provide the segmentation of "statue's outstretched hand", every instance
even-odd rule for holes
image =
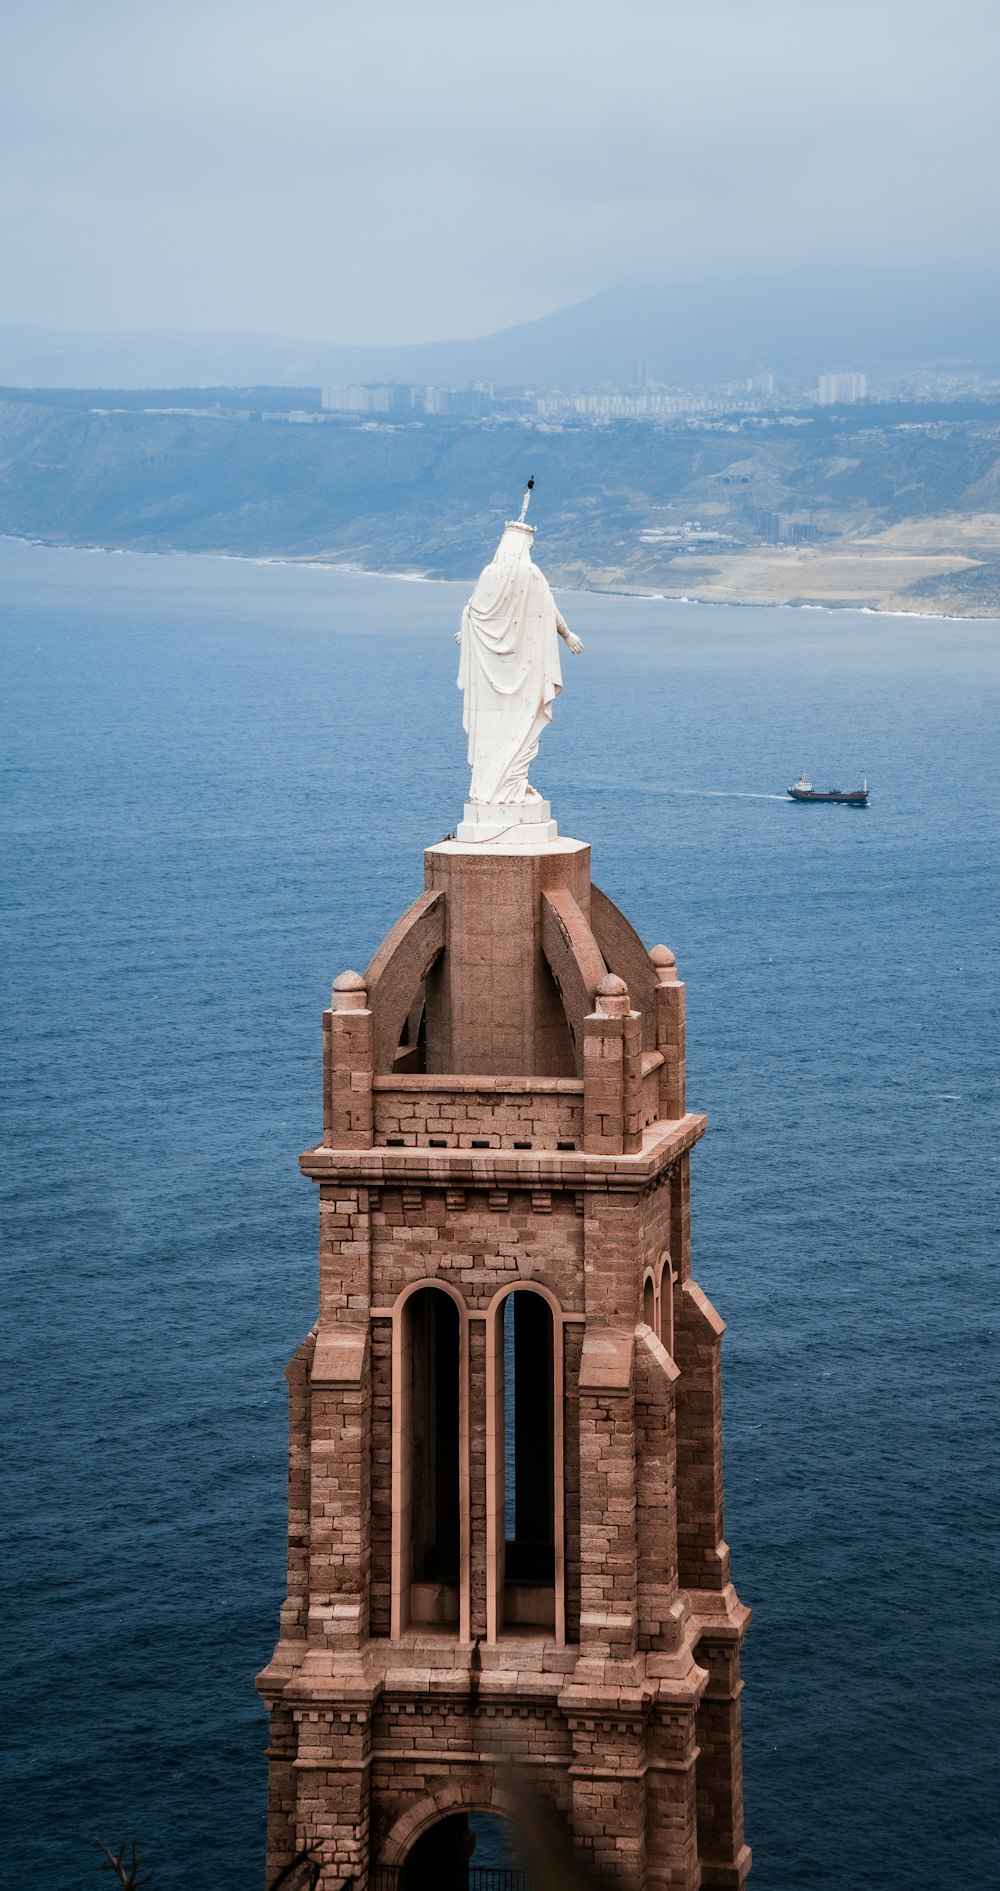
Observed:
[[[571,631],[567,631],[565,635],[564,640],[569,650],[574,654],[580,654],[584,649],[584,644],[581,638]]]
[[[462,633],[461,630],[454,632],[454,639],[457,645],[461,646],[462,640]]]

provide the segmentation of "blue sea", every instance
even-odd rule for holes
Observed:
[[[359,968],[422,882],[421,850],[456,824],[466,784],[453,632],[468,588],[269,563],[61,551],[0,541],[3,712],[4,1512],[8,1593],[4,1620],[5,1882],[34,1891],[83,1891],[102,1882],[94,1839],[137,1839],[157,1891],[247,1891],[262,1884],[266,1727],[251,1683],[275,1639],[285,1551],[285,1363],[316,1312],[316,1201],[296,1162],[320,1126],[320,1014],[337,971]],[[565,833],[592,842],[595,877],[652,943],[672,946],[688,986],[690,1102],[711,1117],[695,1163],[695,1273],[729,1325],[725,1346],[727,1525],[738,1589],[755,1611],[745,1653],[745,1796],[756,1891],[942,1891],[1000,1883],[997,1837],[997,1063],[1000,624],[561,595],[563,613],[584,638],[533,774]],[[818,784],[871,782],[869,809],[793,806],[783,788],[804,768]]]

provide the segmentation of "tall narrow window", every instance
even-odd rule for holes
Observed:
[[[652,1277],[647,1275],[644,1281],[643,1292],[643,1322],[655,1330],[656,1326],[655,1311],[655,1291]]]
[[[553,1628],[555,1621],[555,1521],[554,1334],[552,1313],[546,1301],[534,1291],[518,1291],[508,1295],[502,1306],[504,1537],[503,1580],[503,1620],[508,1626],[525,1625]]]
[[[673,1269],[669,1253],[663,1256],[661,1267],[659,1295],[660,1309],[660,1323],[659,1338],[668,1354],[673,1355],[674,1341],[673,1300],[673,1289],[676,1276]]]
[[[409,1451],[409,1618],[412,1623],[458,1625],[461,1546],[459,1454],[459,1423],[460,1320],[458,1310],[451,1297],[432,1287],[413,1293],[404,1309],[408,1325],[408,1396],[403,1407]]]

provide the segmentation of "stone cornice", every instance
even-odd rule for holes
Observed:
[[[648,1186],[704,1135],[708,1121],[704,1115],[690,1113],[678,1121],[653,1123],[644,1133],[641,1151],[630,1155],[600,1155],[581,1152],[445,1149],[415,1146],[338,1149],[319,1144],[299,1157],[302,1174],[319,1183],[340,1183],[378,1188],[410,1185],[483,1188],[549,1187],[610,1191],[634,1191]]]

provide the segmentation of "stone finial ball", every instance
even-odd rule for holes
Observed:
[[[367,992],[364,979],[357,973],[352,970],[345,970],[333,980],[331,1007],[334,1011],[362,1010],[366,1008]]]
[[[601,1015],[611,1017],[627,1016],[630,1009],[630,1000],[627,986],[621,978],[613,974],[607,974],[598,986],[596,996],[596,1010]]]
[[[659,943],[651,951],[649,956],[657,974],[658,981],[660,985],[678,982],[675,955],[665,946]]]

